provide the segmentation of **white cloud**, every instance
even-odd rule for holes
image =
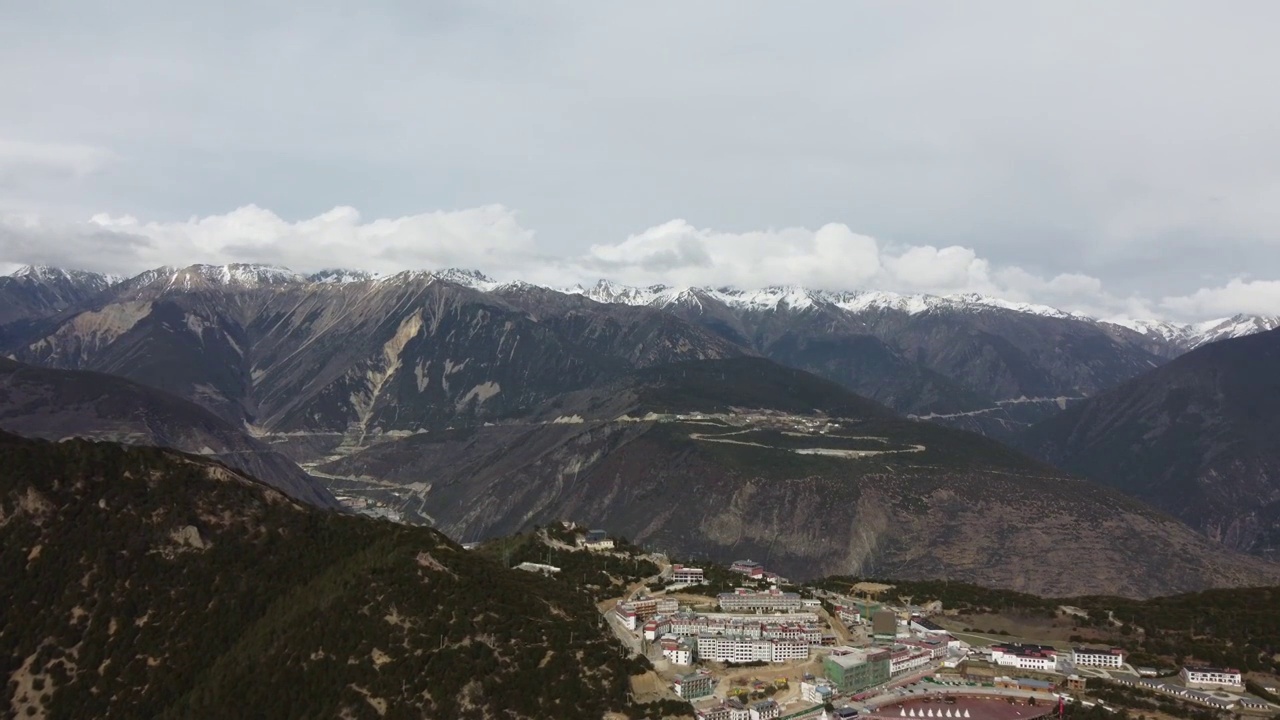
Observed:
[[[1168,313],[1179,316],[1204,317],[1227,316],[1241,313],[1246,314],[1280,315],[1280,280],[1248,280],[1237,278],[1220,287],[1200,289],[1186,296],[1165,297],[1160,304]]]
[[[548,254],[513,211],[501,205],[425,213],[390,219],[364,220],[355,208],[341,206],[311,218],[292,222],[252,204],[227,213],[173,222],[143,222],[132,216],[96,215],[87,222],[65,223],[30,215],[0,218],[0,265],[38,263],[127,274],[162,265],[244,262],[276,264],[307,272],[335,266],[392,273],[403,269],[476,268],[502,279],[521,279],[551,285],[590,283],[602,278],[635,285],[734,286],[798,285],[831,290],[870,289],[929,294],[982,293],[1013,301],[1044,304],[1097,317],[1128,317],[1197,320],[1239,313],[1280,313],[1280,281],[1234,280],[1224,286],[1153,301],[1137,294],[1118,294],[1097,277],[1079,273],[1062,273],[1048,277],[981,257],[972,247],[887,246],[842,224],[830,223],[815,230],[799,227],[740,232],[700,228],[684,220],[672,220],[611,243],[597,243],[579,255]]]
[[[190,219],[183,222],[142,222],[132,216],[97,215],[85,223],[61,223],[29,218],[8,218],[0,222],[0,261],[76,266],[125,274],[163,265],[183,266],[195,263],[257,262],[283,265],[303,272],[338,266],[388,272],[409,268],[516,266],[533,252],[533,233],[520,226],[513,212],[498,204],[455,211],[443,211],[363,222],[355,208],[339,207],[315,217],[289,223],[271,211],[250,205],[225,214]]]

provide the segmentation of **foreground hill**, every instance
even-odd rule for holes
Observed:
[[[673,555],[725,562],[748,555],[796,579],[834,573],[965,580],[1048,595],[1111,594],[1142,596],[1217,586],[1257,584],[1280,577],[1280,567],[1225,550],[1177,522],[1101,485],[1074,479],[981,436],[905,419],[831,382],[760,358],[682,363],[639,371],[592,389],[566,394],[519,421],[425,433],[381,444],[321,466],[336,489],[387,493],[391,483],[402,509],[418,514],[452,536],[473,541],[568,517],[606,528]]]
[[[1227,546],[1257,552],[1277,552],[1280,545],[1280,427],[1280,330],[1207,345],[1031,428],[1019,441],[1027,450],[1049,462],[1146,501],[1182,519]]]
[[[550,579],[505,568],[430,531],[310,509],[218,464],[170,451],[73,440],[58,444],[0,436],[0,604],[0,678],[4,678],[6,709],[15,717],[227,718],[248,717],[600,718],[609,710],[626,710],[629,663],[609,637],[590,598]]]
[[[325,488],[288,458],[230,423],[195,403],[129,380],[99,373],[41,368],[0,358],[0,428],[22,436],[57,440],[74,437],[167,447],[208,456],[260,479],[291,497],[322,507],[337,507],[337,502]]]

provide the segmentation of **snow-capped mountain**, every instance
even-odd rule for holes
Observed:
[[[1132,330],[1144,336],[1169,346],[1171,352],[1170,357],[1187,352],[1205,344],[1221,340],[1241,337],[1280,328],[1280,316],[1250,315],[1238,314],[1232,317],[1215,319],[1189,324],[1180,324],[1156,320],[1112,319],[1104,322]]]
[[[8,320],[50,316],[100,294],[131,305],[110,320],[114,323],[143,311],[139,303],[176,302],[189,293],[201,296],[202,307],[188,306],[182,327],[245,325],[250,317],[276,302],[305,303],[316,317],[340,317],[338,309],[360,300],[368,313],[398,312],[432,286],[469,290],[468,302],[492,302],[543,324],[565,323],[571,332],[613,333],[630,323],[642,323],[647,332],[684,337],[694,327],[706,348],[709,336],[743,351],[816,373],[903,412],[1001,436],[1079,399],[1109,388],[1204,343],[1280,327],[1280,318],[1245,316],[1186,325],[1154,321],[1100,320],[1051,307],[976,294],[942,296],[871,291],[832,291],[793,286],[773,286],[764,288],[633,286],[602,280],[594,285],[557,289],[519,281],[501,282],[474,270],[452,268],[380,274],[349,269],[332,269],[305,275],[271,265],[231,264],[157,268],[112,285],[112,279],[49,268],[23,270],[21,278],[5,278],[5,291],[27,301],[7,303]],[[60,338],[32,339],[67,352],[82,352],[90,346],[71,325]],[[227,351],[237,355],[252,338],[239,333],[227,336]],[[49,293],[47,288],[73,281],[78,293]],[[85,333],[105,320],[84,320]],[[31,299],[33,286],[51,297]],[[698,346],[686,346],[681,352],[698,353]],[[380,298],[391,304],[386,308],[375,307]]]
[[[15,321],[38,317],[58,312],[99,294],[118,282],[118,278],[97,273],[64,269],[40,265],[26,265],[6,276],[0,277],[0,325]]]

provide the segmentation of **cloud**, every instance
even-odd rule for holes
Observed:
[[[355,208],[339,207],[309,219],[290,222],[258,206],[245,206],[225,214],[172,222],[142,222],[131,216],[96,215],[86,223],[63,223],[28,217],[0,219],[0,261],[48,264],[126,274],[161,265],[217,264],[249,262],[283,265],[299,271],[311,271],[336,266],[391,272],[407,268],[517,266],[533,252],[533,233],[521,227],[514,213],[501,205],[493,205],[454,211],[442,211],[364,222]]]
[[[1202,317],[1213,317],[1244,314],[1280,315],[1280,280],[1248,280],[1237,278],[1220,287],[1200,289],[1186,296],[1164,297],[1160,304],[1168,313],[1179,316]]]

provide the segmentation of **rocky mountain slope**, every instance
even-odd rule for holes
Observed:
[[[405,273],[377,280],[346,275],[336,282],[303,278],[280,269],[251,266],[194,266],[182,269],[159,269],[120,284],[94,302],[36,324],[8,342],[7,352],[21,361],[59,368],[95,370],[134,379],[197,402],[231,422],[275,433],[322,433],[360,445],[370,436],[503,417],[608,375],[657,363],[742,354],[742,350],[716,335],[655,309],[591,305],[585,309],[568,306],[532,312],[432,273]]]
[[[78,441],[51,443],[0,435],[0,601],[0,672],[6,716],[25,718],[421,717],[426,718],[600,718],[612,710],[644,718],[648,709],[632,705],[626,690],[633,665],[614,642],[589,597],[551,579],[507,568],[458,546],[434,531],[315,510],[220,465],[171,451]]]
[[[1229,547],[1274,554],[1280,551],[1280,450],[1275,441],[1280,429],[1280,330],[1209,344],[1035,426],[1018,440],[1020,445],[1044,460],[1144,500],[1180,518]]]
[[[1208,339],[1233,334],[1244,334],[1280,324],[1280,318],[1242,318],[1193,326],[1105,322],[1043,306],[1009,302],[973,294],[944,297],[873,292],[827,292],[794,287],[774,287],[751,291],[704,288],[631,288],[602,281],[593,287],[570,290],[600,302],[658,307],[705,326],[766,357],[819,374],[908,414],[1003,439],[1075,402],[1132,377]]]
[[[289,458],[199,405],[156,389],[118,377],[95,372],[58,370],[31,366],[0,358],[0,428],[22,436],[55,440],[75,437],[144,445],[168,447],[209,457],[260,479],[293,498],[321,507],[336,508],[338,504],[327,490]]]
[[[1280,566],[1232,552],[1113,490],[1065,475],[981,436],[905,419],[827,380],[759,358],[688,362],[646,369],[596,387],[565,394],[519,420],[423,433],[380,444],[321,465],[319,471],[345,493],[398,486],[401,507],[426,518],[451,536],[473,541],[566,517],[609,529],[674,555],[724,562],[748,555],[793,578],[844,574],[965,580],[1048,595],[1113,594],[1143,596],[1211,586],[1260,584],[1280,578]]]
[[[47,317],[90,299],[118,282],[117,278],[94,273],[41,266],[26,266],[9,275],[0,277],[0,326],[19,321]]]
[[[26,283],[80,277],[85,292],[57,291],[57,302],[29,300],[7,325],[0,318],[0,351],[25,362],[125,375],[199,402],[232,421],[253,423],[267,432],[324,432],[360,446],[377,433],[436,427],[472,417],[499,417],[613,373],[669,361],[755,354],[813,372],[913,416],[1002,438],[1206,341],[1276,327],[1280,318],[1243,317],[1191,326],[1151,322],[1103,322],[1051,308],[978,296],[905,296],[879,292],[830,292],[784,287],[750,291],[704,288],[635,288],[608,283],[558,290],[520,282],[500,283],[473,271],[406,272],[388,276],[349,270],[329,270],[305,276],[283,268],[255,265],[161,267],[123,281],[46,269],[28,272]]]

